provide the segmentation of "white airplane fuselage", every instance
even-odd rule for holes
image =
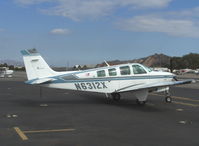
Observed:
[[[126,92],[130,90],[136,90],[146,84],[150,84],[160,82],[168,82],[173,80],[174,75],[168,72],[163,72],[149,71],[146,67],[141,65],[141,64],[134,63],[132,64],[125,64],[100,68],[93,69],[80,71],[76,71],[71,73],[63,72],[60,74],[53,77],[50,77],[55,81],[53,81],[49,84],[43,84],[42,86],[53,88],[64,89],[74,90],[85,91],[103,93],[111,93],[122,92]],[[145,73],[139,74],[134,74],[133,71],[133,67],[134,65],[139,66],[144,69]],[[130,75],[121,75],[121,71],[120,68],[123,67],[129,67],[130,71]],[[97,72],[99,71],[105,71],[105,76],[103,77],[98,77]],[[110,77],[109,70],[111,69],[115,69],[116,73],[116,75],[111,75]],[[156,91],[164,90],[162,89],[168,90],[167,86],[166,88],[159,87]]]

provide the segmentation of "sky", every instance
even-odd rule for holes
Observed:
[[[25,49],[36,48],[50,65],[58,66],[91,64],[101,63],[105,60],[126,60],[142,58],[157,53],[163,53],[170,56],[181,56],[190,53],[199,53],[199,0],[5,0],[0,0],[0,59],[8,59],[22,61],[22,57],[19,51]]]

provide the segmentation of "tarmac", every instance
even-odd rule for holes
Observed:
[[[189,85],[185,85],[171,88],[171,92],[173,99],[173,103],[165,103],[163,94],[149,94],[147,105],[141,106],[136,104],[136,98],[130,93],[122,94],[122,98],[120,102],[111,101],[108,105],[104,94],[78,92],[74,91],[43,88],[36,86],[27,85],[23,82],[27,79],[24,72],[15,72],[14,78],[0,78],[0,145],[3,146],[188,146],[199,146],[199,83]]]

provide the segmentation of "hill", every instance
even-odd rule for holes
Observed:
[[[150,67],[168,67],[170,63],[170,58],[172,57],[162,54],[156,54],[146,57],[138,59],[128,60],[123,61],[117,60],[109,61],[107,62],[111,65],[114,65],[128,63],[140,63]],[[106,64],[104,63],[100,63],[102,64],[98,64],[97,67],[106,66]]]

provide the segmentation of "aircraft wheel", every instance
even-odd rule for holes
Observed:
[[[146,101],[140,101],[137,99],[136,98],[136,103],[139,105],[145,105]]]
[[[113,93],[111,94],[112,96],[114,101],[118,101],[122,98],[121,97],[119,93]]]
[[[106,103],[109,104],[110,104],[112,100],[110,99],[112,98],[107,98]]]
[[[168,95],[165,99],[165,100],[167,103],[171,103],[172,102],[172,98],[169,96]]]

